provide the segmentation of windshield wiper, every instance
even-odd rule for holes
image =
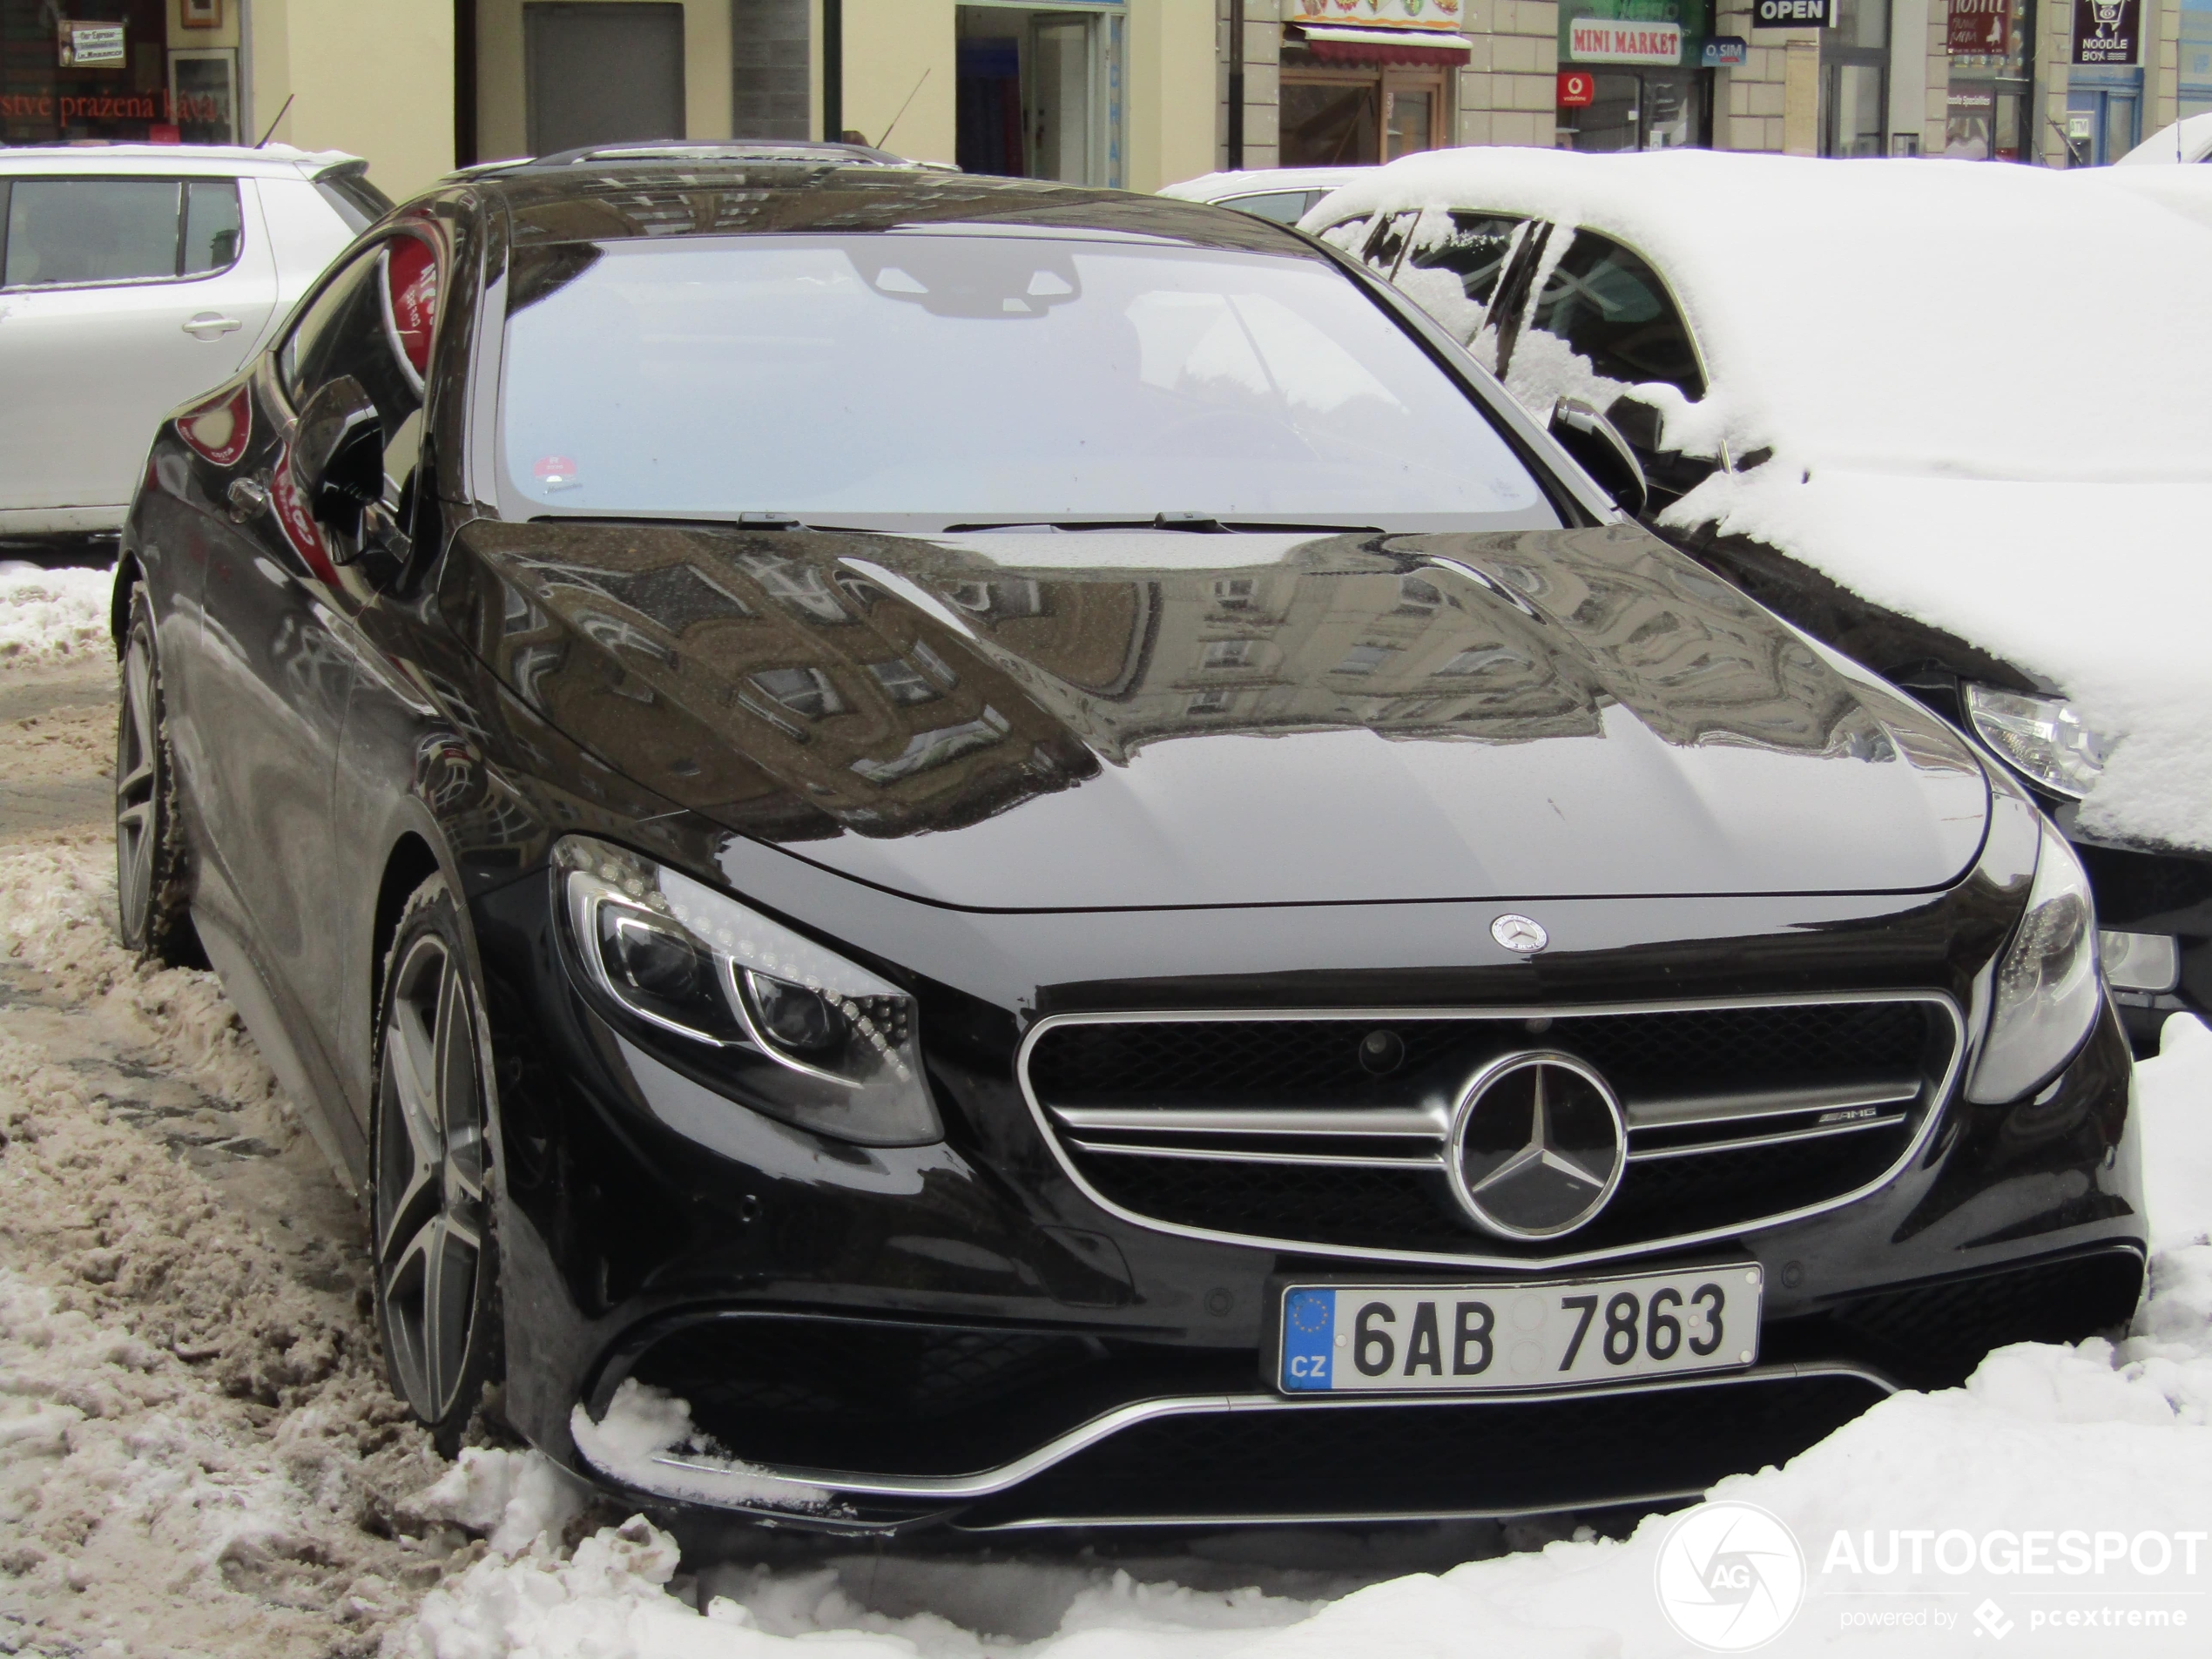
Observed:
[[[1199,534],[1249,533],[1339,534],[1380,534],[1381,526],[1368,524],[1226,519],[1198,512],[1160,512],[1150,519],[1025,520],[954,523],[944,527],[943,535],[1009,531],[1161,530]]]

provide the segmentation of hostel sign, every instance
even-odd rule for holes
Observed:
[[[1972,56],[2008,57],[2012,41],[2012,0],[1951,0],[1946,41],[1949,57]]]

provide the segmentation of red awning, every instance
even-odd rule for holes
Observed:
[[[1298,26],[1314,57],[1324,62],[1373,64],[1426,64],[1462,66],[1470,59],[1469,42],[1455,32],[1442,30],[1387,30],[1307,24]]]

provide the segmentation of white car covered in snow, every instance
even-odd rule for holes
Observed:
[[[2167,1013],[2212,1006],[2212,229],[2136,192],[2035,169],[1919,161],[1833,162],[1689,152],[1615,156],[1485,147],[1411,156],[1336,192],[1303,222],[1423,304],[1635,510],[1683,549],[1807,631],[1863,661],[1976,733],[2025,779],[2077,844],[2096,884],[2108,977],[2140,1047],[2150,1048]]]
[[[366,178],[367,162],[341,152],[229,146],[121,145],[0,149],[0,542],[111,535],[122,525],[158,421],[172,408],[229,376],[260,348],[327,262],[390,203]]]
[[[2114,165],[2130,166],[2212,163],[2212,112],[2193,116],[2167,125],[2128,152]]]

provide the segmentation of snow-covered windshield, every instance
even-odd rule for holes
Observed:
[[[513,280],[502,395],[506,489],[527,513],[718,516],[756,512],[878,528],[1097,521],[1147,523],[1163,512],[1239,523],[1310,523],[1406,529],[1548,528],[1558,521],[1543,492],[1480,408],[1402,328],[1340,273],[1317,260],[1002,235],[904,234],[570,245],[523,255]]]

